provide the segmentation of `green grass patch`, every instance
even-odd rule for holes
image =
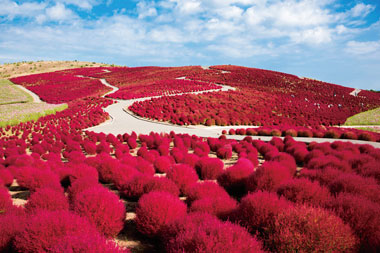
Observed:
[[[363,125],[380,125],[380,107],[375,109],[360,113],[348,118],[345,123],[344,125],[348,126]]]
[[[26,92],[24,91],[8,80],[4,79],[0,79],[0,91],[1,89],[0,96],[0,105],[10,104],[17,103],[24,103],[33,102],[33,97]]]
[[[36,121],[40,118],[44,116],[50,115],[63,110],[69,106],[67,104],[63,104],[59,105],[43,103],[21,103],[19,104],[12,104],[0,105],[0,127],[4,127],[10,125],[16,125],[22,122]]]

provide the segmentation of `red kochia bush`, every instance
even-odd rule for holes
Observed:
[[[247,190],[250,191],[263,190],[270,191],[274,191],[284,182],[288,180],[292,177],[289,171],[290,170],[278,162],[265,162],[253,173],[251,175],[247,180]]]
[[[144,189],[144,193],[148,193],[152,191],[156,191],[167,192],[173,195],[174,196],[178,197],[180,192],[178,186],[171,180],[165,177],[153,177],[145,184]]]
[[[28,167],[27,167],[20,169],[19,173],[16,176],[17,181],[20,186],[29,189],[30,191],[34,191],[39,188],[43,187],[47,187],[55,189],[62,189],[58,175],[51,171],[46,169],[40,169]]]
[[[286,153],[282,152],[281,152],[276,155],[276,156],[271,159],[271,161],[275,161],[280,163],[289,169],[291,175],[294,175],[296,172],[297,167],[295,159],[290,155]]]
[[[107,189],[103,187],[95,187],[85,190],[78,194],[72,204],[72,208],[75,212],[84,217],[88,217],[89,221],[96,225],[99,231],[105,235],[110,237],[115,236],[122,230],[124,223],[126,210],[124,205],[121,201],[117,195],[111,192]]]
[[[185,224],[182,229],[178,232],[174,238],[169,241],[166,248],[167,252],[262,252],[260,243],[243,228],[237,225],[227,222],[222,222],[216,219],[208,218],[210,219],[203,219],[198,222],[191,224]]]
[[[61,210],[67,210],[69,209],[69,205],[68,200],[62,191],[58,191],[50,188],[41,188],[36,191],[37,192],[32,193],[27,202],[25,206],[26,211],[30,213],[34,213],[41,209],[52,211]]]
[[[292,179],[283,183],[277,190],[277,192],[280,196],[284,196],[287,199],[298,204],[306,204],[315,206],[319,206],[323,207],[330,199],[330,194],[328,189],[324,187],[320,186],[318,182],[313,182],[304,178],[299,179]]]
[[[138,202],[138,205],[136,209],[136,217],[135,222],[139,231],[145,235],[150,237],[154,237],[165,234],[167,229],[169,225],[177,220],[182,219],[186,214],[187,209],[185,204],[180,200],[172,195],[168,193],[162,192],[150,192],[150,193],[143,195]]]
[[[201,182],[198,182],[193,185],[192,186],[189,190],[187,194],[187,202],[191,203],[193,201],[201,199],[208,197],[215,197],[228,198],[229,196],[225,189],[223,188],[215,182],[213,181],[205,181]]]
[[[248,194],[242,199],[240,204],[234,215],[232,217],[233,220],[238,221],[241,225],[246,227],[250,232],[255,234],[257,232],[260,237],[264,237],[268,233],[270,226],[272,228],[275,217],[281,212],[289,208],[292,208],[292,204],[288,201],[274,193],[258,191],[258,192]]]
[[[126,253],[131,252],[127,249],[120,248],[117,244],[111,241],[107,241],[103,236],[97,235],[91,235],[87,234],[83,235],[74,236],[70,235],[64,237],[58,241],[56,243],[53,247],[49,249],[49,252],[54,253],[63,253],[61,252],[70,253],[94,252],[109,253]]]
[[[201,157],[196,164],[195,167],[201,179],[208,180],[213,180],[217,178],[223,171],[224,164],[219,158]]]
[[[0,214],[0,252],[13,252],[11,248],[11,243],[14,236],[18,233],[22,233],[26,219],[27,218],[23,215],[20,216],[13,213],[8,213],[8,212],[4,214]]]
[[[227,217],[227,216],[231,214],[231,212],[235,210],[237,206],[237,201],[232,198],[229,196],[220,197],[214,196],[209,196],[193,201],[190,207],[190,211],[195,212],[197,211],[202,212],[206,212],[210,214],[214,215],[222,219]]]
[[[356,251],[358,242],[351,229],[348,225],[344,224],[340,218],[323,209],[303,206],[299,206],[285,210],[276,217],[273,229],[270,234],[267,247],[274,252],[352,252]]]
[[[154,167],[158,173],[166,173],[170,168],[172,164],[172,163],[171,159],[167,156],[159,156],[154,162]]]
[[[195,170],[189,166],[185,164],[175,164],[177,165],[173,165],[171,169],[167,172],[167,177],[173,181],[180,189],[183,194],[187,194],[186,193],[190,186],[198,181],[198,176]]]
[[[379,252],[380,248],[380,207],[379,205],[361,197],[346,193],[341,193],[334,199],[332,199],[328,205],[327,204],[328,208],[335,212],[342,220],[351,226],[357,236],[360,240],[360,252]]]
[[[13,180],[13,176],[11,172],[7,169],[0,169],[0,180],[3,184],[4,185],[8,187],[12,184]],[[0,187],[1,187],[1,183],[0,183]]]
[[[0,186],[0,211],[4,211],[5,211],[11,207],[13,203],[12,200],[10,193],[9,194],[8,189]],[[1,212],[0,213],[1,216]]]
[[[77,195],[83,191],[87,189],[98,185],[100,186],[100,185],[96,179],[92,177],[89,178],[83,177],[74,181],[68,189],[68,194],[70,202],[73,202]]]
[[[221,159],[230,159],[232,156],[232,149],[231,145],[227,144],[229,145],[224,145],[224,146],[219,148],[217,151],[217,157]]]
[[[229,192],[232,194],[236,194],[237,195],[241,194],[245,191],[244,182],[254,170],[254,166],[253,165],[249,160],[244,158],[240,158],[235,165],[232,166],[226,169],[217,179],[218,183],[222,186]]]
[[[74,236],[89,235],[95,235],[99,232],[88,221],[88,220],[68,211],[45,211],[41,211],[27,219],[24,229],[14,237],[13,247],[19,252],[46,252],[64,237],[70,235]]]
[[[128,180],[123,184],[120,185],[119,189],[121,196],[131,199],[137,199],[141,197],[145,192],[145,188],[148,183],[150,182],[153,177],[153,176],[145,174],[138,172],[132,178]]]

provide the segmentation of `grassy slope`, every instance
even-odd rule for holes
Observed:
[[[380,107],[375,109],[360,113],[348,118],[344,125],[349,126],[364,125],[362,126],[369,125],[367,126],[376,125],[380,125]]]
[[[22,103],[33,102],[33,97],[31,96],[27,93],[20,89],[11,82],[9,80],[1,79],[0,80],[0,91],[1,89],[0,96],[0,105],[16,103]]]
[[[33,102],[33,98],[26,92],[20,89],[11,82],[7,80],[0,79],[0,127],[4,127],[8,125],[15,125],[21,122],[25,122],[38,119],[43,116],[56,113],[57,111],[61,111],[67,108],[67,104],[56,105],[44,103],[37,103]]]
[[[111,66],[106,64],[91,62],[66,61],[38,61],[36,62],[22,62],[12,63],[0,65],[0,78],[11,78],[26,75],[40,73],[50,72],[73,68],[88,67]]]

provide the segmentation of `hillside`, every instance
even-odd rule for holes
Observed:
[[[67,69],[74,68],[89,67],[93,67],[110,66],[107,64],[97,63],[93,62],[73,61],[35,61],[37,62],[29,61],[23,61],[25,62],[8,63],[0,65],[0,78],[10,78],[32,74],[37,73],[41,73],[50,72]]]

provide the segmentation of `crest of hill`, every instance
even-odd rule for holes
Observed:
[[[27,75],[41,73],[57,71],[61,70],[77,68],[88,67],[107,67],[112,65],[102,63],[79,61],[21,61],[23,62],[7,63],[0,65],[0,78],[12,78]]]

